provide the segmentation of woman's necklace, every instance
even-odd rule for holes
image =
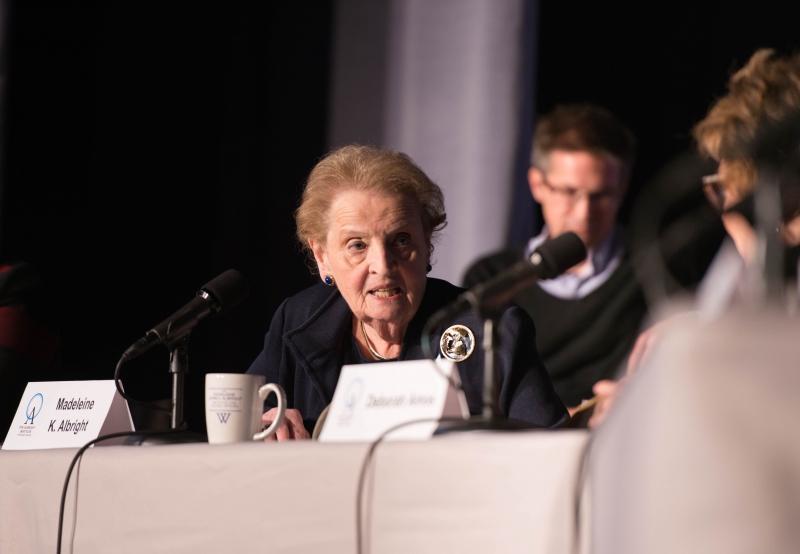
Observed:
[[[388,358],[383,356],[378,353],[373,347],[367,335],[363,321],[360,321],[360,325],[368,349],[373,356],[378,359],[384,361],[396,361],[400,357]]]

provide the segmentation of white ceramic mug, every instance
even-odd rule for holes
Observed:
[[[205,407],[208,441],[211,445],[245,441],[259,441],[271,436],[283,422],[287,403],[285,392],[279,385],[272,383],[266,385],[264,375],[214,373],[206,375],[205,388]],[[263,409],[263,402],[270,392],[275,392],[278,402],[278,414],[269,427],[260,432]]]

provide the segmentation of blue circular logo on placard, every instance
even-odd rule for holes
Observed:
[[[40,393],[36,393],[30,400],[26,409],[26,423],[33,423],[34,418],[39,414],[43,405],[43,395]]]
[[[345,401],[345,409],[352,411],[363,392],[364,386],[363,380],[360,378],[356,378],[350,383],[345,391],[344,399]]]

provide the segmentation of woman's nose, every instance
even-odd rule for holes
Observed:
[[[391,250],[382,245],[379,245],[370,249],[370,270],[375,273],[385,275],[391,272],[396,262],[395,258]]]

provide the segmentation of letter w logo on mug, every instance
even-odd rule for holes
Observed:
[[[265,384],[265,377],[261,375],[235,374],[207,374],[205,385],[205,405],[208,442],[214,444],[248,441],[259,441],[272,435],[283,422],[287,402],[284,390],[277,384]],[[264,400],[270,392],[274,392],[278,400],[278,415],[269,427],[259,433]]]

